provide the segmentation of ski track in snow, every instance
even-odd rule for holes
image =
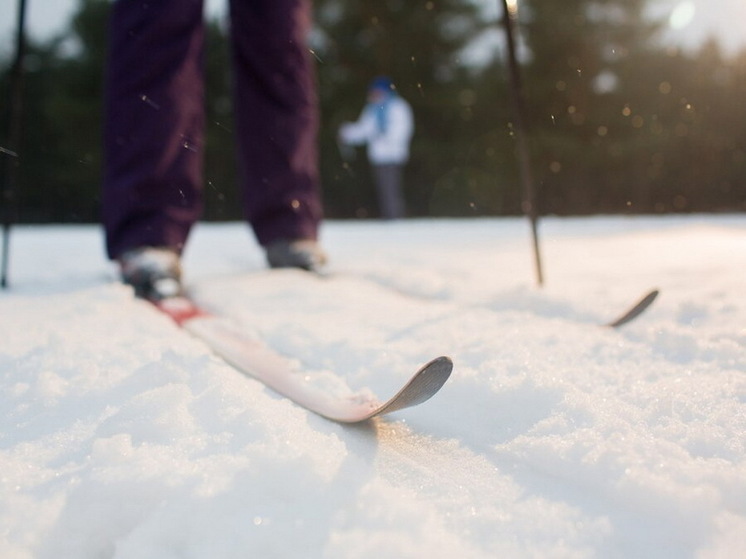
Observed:
[[[229,367],[203,345],[116,283],[113,267],[104,261],[97,227],[20,227],[13,234],[12,289],[0,297],[0,558],[45,558],[444,557],[587,557],[736,558],[746,554],[746,218],[736,215],[636,218],[545,219],[541,231],[547,286],[534,287],[528,228],[522,219],[327,222],[322,239],[333,260],[329,277],[264,269],[263,257],[242,224],[199,225],[184,258],[185,276],[195,298],[295,361],[299,373],[333,393],[367,389],[387,398],[423,363],[442,353],[453,358],[456,369],[440,393],[421,406],[360,426],[340,426],[309,413]],[[601,327],[655,286],[662,294],[645,314],[618,330]]]

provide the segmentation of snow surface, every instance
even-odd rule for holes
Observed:
[[[746,556],[746,221],[745,215],[648,218],[545,219],[541,228],[547,284],[535,288],[527,224],[523,220],[501,219],[326,223],[322,238],[333,260],[333,276],[321,279],[301,272],[264,270],[263,257],[243,224],[201,225],[195,231],[184,259],[186,278],[199,301],[229,316],[277,350],[292,357],[308,375],[337,371],[350,387],[388,396],[422,363],[442,353],[454,358],[455,372],[442,391],[426,404],[362,426],[341,426],[309,413],[227,366],[198,341],[117,284],[97,227],[24,227],[13,231],[12,290],[0,295],[0,558],[51,558],[246,558],[573,557],[738,558]],[[653,286],[663,293],[648,312],[619,331],[597,326],[614,318]]]

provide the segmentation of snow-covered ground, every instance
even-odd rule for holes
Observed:
[[[262,255],[243,224],[202,225],[194,232],[185,259],[186,279],[199,301],[229,316],[309,372],[337,371],[350,387],[388,395],[423,362],[442,353],[454,358],[455,372],[441,392],[423,405],[362,426],[341,426],[309,413],[227,366],[203,345],[116,283],[96,227],[25,227],[13,232],[12,290],[0,295],[0,556],[5,559],[327,558],[581,557],[738,558],[746,556],[746,215],[649,218],[546,219],[541,225],[547,286],[535,287],[526,222],[514,219],[405,221],[400,223],[328,222],[322,238],[333,260],[333,276],[321,279],[301,272],[264,270]],[[600,327],[654,286],[662,295],[645,315],[618,331]]]

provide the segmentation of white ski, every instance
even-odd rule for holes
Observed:
[[[340,398],[306,381],[302,372],[297,371],[292,360],[279,354],[260,341],[243,335],[228,320],[206,315],[197,315],[181,322],[182,327],[206,343],[212,351],[241,372],[258,380],[276,392],[290,399],[299,405],[325,418],[342,423],[357,423],[399,410],[417,405],[429,399],[439,391],[449,377],[453,367],[451,359],[443,356],[434,359],[420,368],[393,397],[383,402],[370,395],[357,393]]]

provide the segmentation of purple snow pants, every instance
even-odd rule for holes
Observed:
[[[103,215],[109,257],[116,258],[126,250],[140,246],[170,247],[180,252],[195,221],[201,216],[204,154],[203,0],[115,0],[112,9],[105,97]],[[245,212],[260,244],[265,245],[277,239],[315,239],[322,212],[318,180],[316,136],[318,127],[317,101],[313,68],[305,40],[310,26],[310,0],[231,0],[230,5],[236,139]]]

